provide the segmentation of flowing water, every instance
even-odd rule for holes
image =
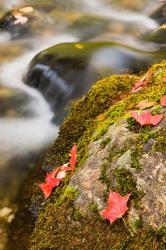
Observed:
[[[23,83],[22,78],[26,71],[28,65],[33,57],[41,50],[53,45],[64,42],[73,42],[80,41],[81,37],[78,32],[73,32],[68,27],[72,25],[76,18],[82,15],[86,15],[104,19],[108,23],[114,22],[121,23],[125,28],[131,26],[128,35],[135,35],[135,29],[139,33],[155,29],[158,25],[155,21],[149,18],[146,13],[150,11],[157,3],[157,1],[147,1],[146,6],[142,7],[141,12],[134,12],[130,9],[126,10],[120,10],[120,15],[118,7],[113,9],[112,1],[100,0],[96,0],[68,1],[65,5],[65,1],[48,1],[48,4],[53,4],[50,11],[45,12],[45,6],[41,4],[47,1],[39,1],[4,0],[0,3],[1,13],[11,8],[16,7],[21,4],[30,5],[36,1],[39,7],[41,3],[39,15],[41,23],[37,26],[33,27],[33,33],[28,36],[17,39],[12,39],[12,36],[6,32],[0,33],[0,98],[1,102],[0,113],[0,209],[6,206],[13,207],[13,197],[15,197],[18,188],[28,168],[32,167],[35,163],[44,153],[51,144],[56,138],[58,133],[59,127],[52,123],[53,113],[49,105],[38,91],[29,87]],[[116,29],[111,27],[110,30],[116,33]],[[0,229],[0,241],[2,240],[1,235],[1,226]],[[127,34],[120,34],[122,38]]]

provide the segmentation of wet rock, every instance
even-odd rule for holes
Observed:
[[[118,73],[123,73],[127,71],[136,72],[145,68],[160,56],[157,52],[147,52],[116,43],[112,42],[86,42],[84,43],[70,43],[60,44],[40,52],[32,61],[24,78],[24,82],[30,86],[37,88],[49,102],[55,114],[55,120],[57,123],[61,123],[64,117],[70,108],[70,102],[86,93],[89,89],[94,81],[109,74]]]
[[[160,46],[164,45],[162,46],[165,47],[166,29],[166,25],[162,24],[164,25],[162,25],[158,28],[150,33],[147,34],[142,37],[142,40],[155,43],[158,44],[162,45]]]
[[[151,13],[150,17],[159,23],[160,25],[165,24],[166,20],[166,4],[163,4],[161,5],[155,10]]]
[[[5,14],[0,20],[0,29],[3,31],[7,31],[11,33],[14,39],[20,36],[25,36],[29,35],[30,32],[31,34],[31,25],[30,25],[33,21],[35,17],[33,14],[34,10],[33,7],[23,7],[25,8],[15,9],[10,11]]]

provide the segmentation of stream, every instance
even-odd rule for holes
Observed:
[[[159,5],[158,1],[136,1],[135,6],[126,6],[126,2],[120,9],[120,5],[116,4],[117,1],[101,0],[71,0],[66,3],[62,0],[42,1],[2,0],[0,4],[0,14],[2,15],[11,9],[20,6],[33,6],[37,11],[35,14],[36,21],[31,28],[31,32],[21,35],[17,33],[15,37],[9,32],[4,31],[0,33],[0,99],[1,103],[0,112],[0,220],[1,218],[1,210],[5,207],[11,208],[13,212],[16,209],[15,198],[20,185],[28,170],[34,167],[36,162],[38,162],[46,152],[58,135],[59,127],[54,118],[54,113],[49,103],[38,90],[25,84],[22,79],[26,72],[29,64],[36,54],[49,47],[61,43],[65,43],[85,41],[97,41],[104,40],[109,41],[112,37],[118,41],[122,41],[127,44],[136,44],[137,48],[141,45],[136,42],[138,36],[144,33],[155,29],[159,26],[157,22],[148,17],[148,14]],[[0,242],[5,242],[3,228],[0,224]],[[91,20],[95,20],[93,24],[89,22],[83,22],[82,16]],[[2,250],[4,245],[0,243],[0,248]]]

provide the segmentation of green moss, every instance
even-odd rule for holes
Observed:
[[[106,173],[109,167],[109,165],[110,164],[107,163],[103,164],[103,165],[101,169],[101,173],[99,179],[101,181],[106,184],[107,188],[108,190],[110,186],[110,182],[109,178],[108,178]]]
[[[68,181],[66,181],[66,183],[63,187],[59,187],[58,191],[56,188],[56,194],[55,194],[57,197],[56,202],[56,206],[61,206],[66,199],[70,200],[71,201],[75,200],[76,198],[79,194],[79,193],[76,189],[75,187],[71,186],[67,186]]]
[[[98,205],[96,203],[92,203],[89,207],[89,210],[94,213],[97,213],[98,211]]]
[[[131,173],[128,170],[124,169],[115,169],[113,174],[116,178],[117,188],[116,186],[116,191],[122,194],[123,195],[125,195],[129,193],[133,193],[136,192],[136,185]]]
[[[141,154],[140,150],[143,148],[139,149],[141,148],[137,146],[131,153],[131,167],[137,169],[137,170],[141,170],[142,167],[139,160],[140,158]]]
[[[137,233],[139,229],[141,229],[143,225],[143,223],[140,217],[139,219],[137,219],[133,222],[131,228],[132,226],[132,229],[133,233]]]
[[[45,212],[40,214],[37,224],[38,226],[36,227],[31,240],[31,250],[43,250],[47,249],[51,250],[62,249],[82,249],[86,250],[93,249],[99,250],[108,249],[115,250],[122,249],[122,245],[125,249],[130,250],[136,249],[140,250],[144,250],[148,249],[157,250],[161,248],[158,241],[158,237],[154,232],[141,230],[133,238],[129,233],[121,219],[117,220],[117,221],[113,226],[100,218],[96,212],[89,215],[84,216],[77,210],[73,208],[71,203],[66,203],[57,209],[52,203],[46,208]]]
[[[128,126],[126,127],[131,131],[138,133],[140,131],[141,127],[140,125],[134,118],[130,117],[127,119]]]
[[[157,151],[160,152],[165,153],[166,149],[166,139],[165,141],[166,135],[166,129],[162,129],[162,130],[157,132],[154,137],[154,139],[156,140],[156,144],[155,142],[153,149],[155,150],[153,151]]]
[[[111,139],[112,138],[108,137],[102,141],[101,144],[100,144],[102,149],[106,147],[104,146],[107,146],[111,141]]]
[[[79,194],[75,187],[71,186],[67,186],[66,191],[65,189],[64,196],[66,197],[70,200],[75,200],[76,198]]]

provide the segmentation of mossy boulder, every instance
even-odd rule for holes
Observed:
[[[61,127],[59,136],[41,164],[31,172],[19,197],[19,209],[11,226],[10,240],[8,250],[14,246],[18,249],[44,250],[65,249],[103,249],[120,250],[124,249],[131,250],[143,250],[147,249],[162,250],[166,249],[166,220],[165,216],[166,198],[166,181],[165,177],[166,171],[165,137],[166,133],[166,109],[159,104],[161,96],[166,95],[166,87],[164,79],[166,72],[166,61],[151,67],[146,74],[146,87],[136,93],[131,92],[132,85],[141,77],[134,75],[115,75],[106,78],[94,84],[88,94],[77,102]],[[40,180],[42,181],[47,171],[68,161],[70,148],[76,142],[78,146],[78,162],[76,172],[72,175],[68,175],[65,180],[53,193],[49,199],[45,201],[41,191],[36,183]],[[110,189],[124,195],[131,192],[131,197],[128,204],[129,210],[124,217],[125,222],[132,233],[132,236],[124,225],[122,219],[118,219],[114,224],[110,224],[100,216],[100,211],[105,207]],[[129,111],[137,108],[138,103],[143,100],[152,101],[157,104],[149,109],[153,114],[159,113],[163,115],[162,121],[156,126],[139,126],[130,116]]]

